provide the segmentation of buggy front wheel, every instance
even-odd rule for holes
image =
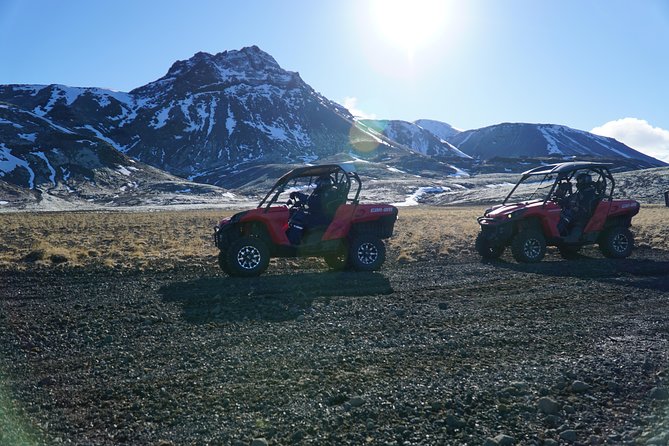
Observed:
[[[526,263],[531,263],[540,262],[544,257],[546,250],[546,242],[544,236],[539,230],[533,229],[526,229],[516,234],[512,240],[511,246],[514,259],[519,262]]]
[[[265,271],[269,264],[269,250],[265,242],[261,239],[257,237],[251,237],[245,236],[234,240],[229,246],[225,254],[225,261],[227,265],[227,273],[233,276],[246,277],[252,277],[260,275]]]
[[[385,245],[381,239],[371,236],[358,236],[350,243],[349,250],[349,263],[352,268],[359,271],[374,271],[379,269],[385,261],[386,251]]]
[[[488,260],[494,260],[499,258],[503,253],[505,249],[505,246],[493,245],[491,244],[488,239],[483,232],[480,232],[477,237],[475,242],[475,246],[476,250],[483,259]]]

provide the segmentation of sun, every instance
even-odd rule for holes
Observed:
[[[439,37],[446,25],[447,0],[372,0],[370,4],[372,17],[380,36],[390,44],[407,52],[410,57],[417,51],[427,46]]]

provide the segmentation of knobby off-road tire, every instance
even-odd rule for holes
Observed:
[[[349,253],[347,248],[343,243],[336,252],[324,255],[324,259],[329,268],[336,271],[340,271],[345,269],[348,265]]]
[[[513,256],[516,261],[526,263],[535,263],[542,260],[546,251],[546,242],[544,236],[539,230],[533,229],[527,229],[516,234],[512,240],[511,247]]]
[[[348,257],[348,263],[354,270],[361,271],[374,271],[379,269],[385,261],[386,253],[386,247],[382,240],[373,236],[359,236],[352,240],[349,246]]]
[[[498,259],[502,255],[505,250],[505,246],[497,246],[491,245],[485,236],[483,232],[480,232],[477,237],[475,243],[475,248],[479,254],[483,259],[490,260]]]
[[[599,244],[600,250],[605,257],[612,258],[625,258],[631,255],[634,245],[634,239],[633,235],[629,229],[618,226],[607,230],[602,234]]]
[[[227,264],[227,273],[232,276],[245,277],[252,277],[260,275],[267,269],[270,259],[269,250],[265,242],[261,239],[257,237],[241,237],[232,242],[229,246],[225,254],[225,260]]]

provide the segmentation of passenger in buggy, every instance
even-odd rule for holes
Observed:
[[[334,182],[327,174],[316,179],[315,184],[316,186],[312,193],[308,195],[302,192],[295,191],[290,193],[288,204],[291,208],[291,216],[289,222],[289,227],[286,234],[291,243],[299,246],[304,232],[316,227],[328,225],[332,219],[333,214],[326,209],[334,188]]]
[[[574,241],[578,240],[589,220],[593,212],[598,196],[597,188],[590,175],[586,173],[579,173],[576,177],[576,183],[577,192],[563,198],[562,203],[559,203],[563,208],[560,221],[558,224],[560,235]]]

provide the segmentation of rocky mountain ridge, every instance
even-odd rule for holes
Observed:
[[[197,191],[199,187],[183,186],[190,181],[253,192],[253,184],[264,185],[292,166],[320,162],[355,162],[360,170],[387,181],[409,178],[418,181],[488,172],[520,171],[530,164],[577,158],[617,161],[626,169],[653,167],[665,165],[616,141],[562,126],[538,124],[502,124],[478,130],[460,131],[443,122],[423,119],[413,123],[395,120],[355,120],[348,110],[315,91],[295,72],[284,70],[271,56],[255,46],[214,54],[198,53],[188,60],[176,61],[162,78],[126,93],[96,88],[69,87],[61,85],[0,85],[0,181],[5,181],[4,191],[13,187],[90,199],[90,188],[98,190],[95,201],[125,193],[139,193],[138,184],[175,183],[174,190]],[[225,190],[207,189],[206,193],[225,194]]]

